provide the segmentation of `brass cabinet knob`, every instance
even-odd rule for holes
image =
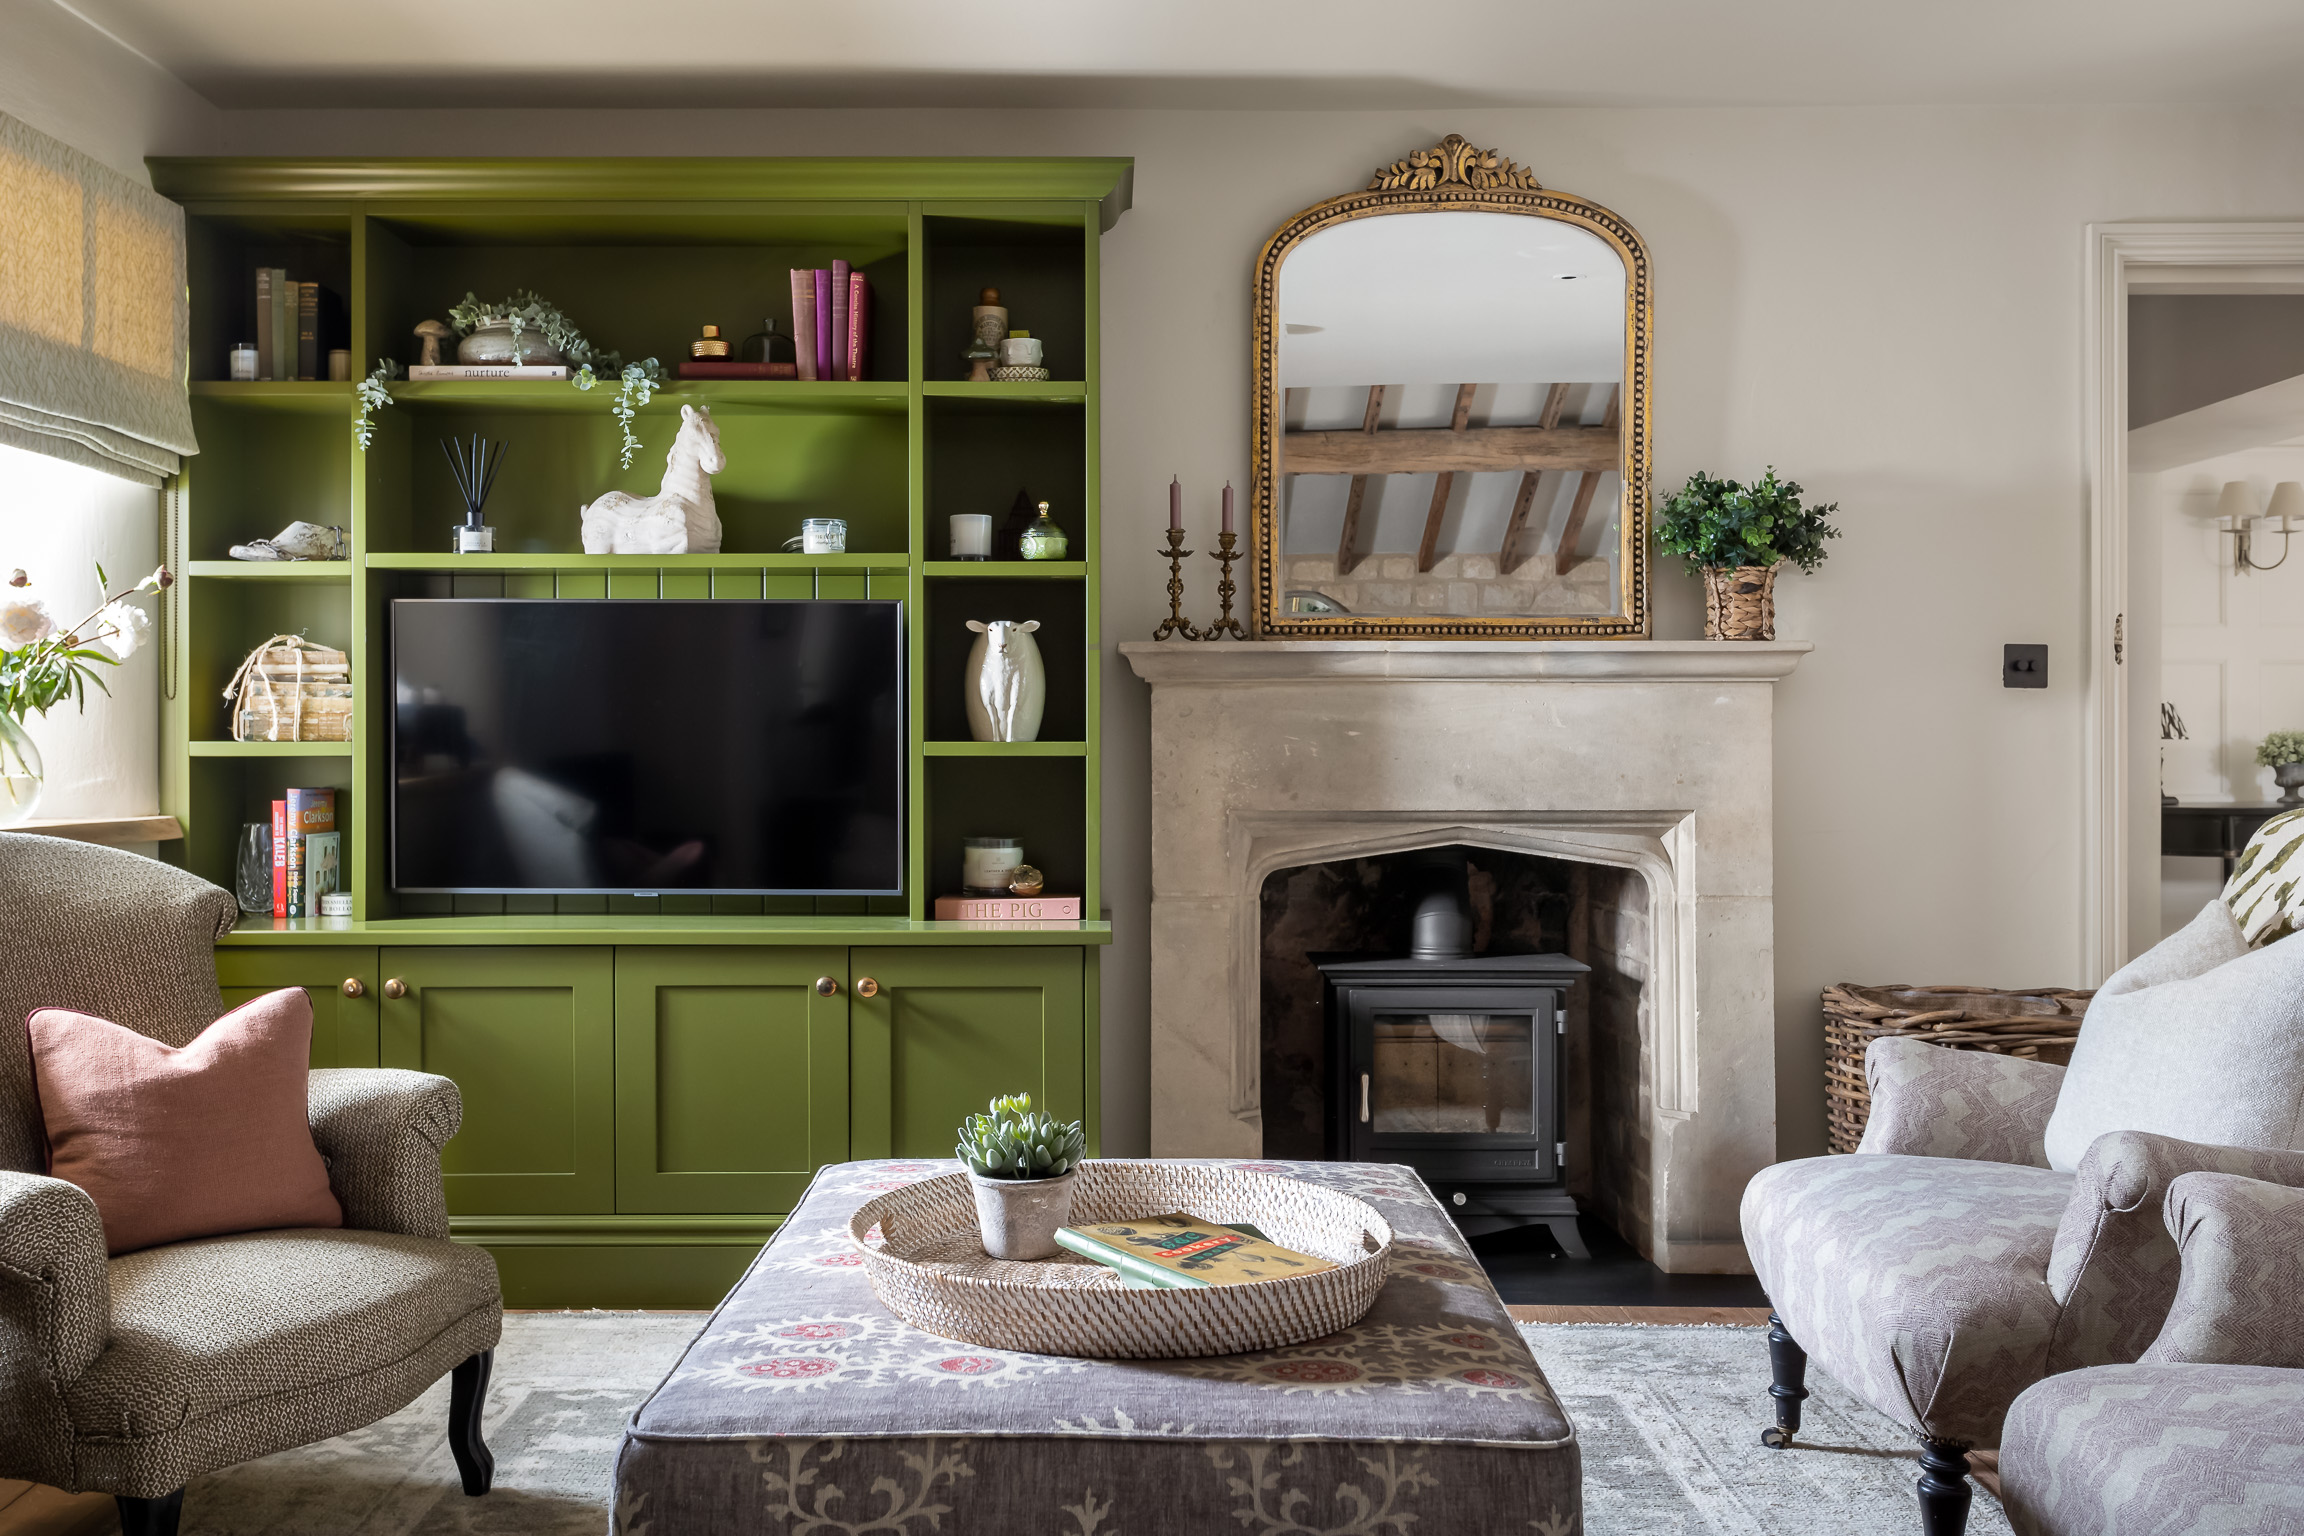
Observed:
[[[833,977],[828,975],[818,978],[814,985],[814,989],[819,996],[830,997],[837,995],[840,989],[840,983]]]
[[[408,988],[404,981],[396,977],[385,980],[382,989],[385,998],[396,1000],[407,996]]]
[[[868,999],[877,996],[880,990],[880,984],[873,978],[867,976],[858,979],[855,985],[857,996]]]
[[[357,977],[344,979],[341,990],[345,997],[356,999],[365,995],[366,989],[362,981]]]

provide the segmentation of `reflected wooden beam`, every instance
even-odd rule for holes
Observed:
[[[1437,559],[1437,546],[1443,515],[1453,485],[1454,471],[1444,469],[1437,473],[1434,490],[1418,552],[1418,572],[1424,573],[1431,571]],[[1460,384],[1456,397],[1449,433],[1459,440],[1465,435],[1476,385],[1470,383]]]
[[[1511,575],[1528,556],[1522,547],[1526,539],[1527,524],[1541,476],[1539,471],[1524,471],[1498,555],[1498,570],[1500,575]]]
[[[1560,541],[1555,553],[1555,574],[1565,576],[1575,563],[1577,546],[1603,472],[1586,470],[1580,476],[1569,515],[1563,528]],[[1612,386],[1602,424],[1613,431],[1618,426],[1620,387]]]
[[[1393,429],[1371,434],[1356,430],[1290,432],[1285,434],[1283,472],[1291,474],[1371,474],[1551,470],[1605,472],[1621,467],[1620,432],[1613,426],[1564,426],[1551,429],[1521,426],[1466,429]]]
[[[1350,573],[1363,558],[1359,548],[1359,522],[1368,479],[1366,473],[1352,476],[1340,539],[1337,560],[1337,575],[1342,576]],[[1361,431],[1370,436],[1376,434],[1386,386],[1370,386]]]

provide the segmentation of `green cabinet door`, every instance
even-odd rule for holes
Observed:
[[[1063,1119],[1080,1118],[1086,1101],[1082,954],[1071,948],[996,949],[851,949],[851,1146],[854,1157],[951,1157],[961,1117],[981,1109],[997,1094],[1029,1090],[1038,1106]]]
[[[276,989],[293,986],[304,988],[313,1004],[313,1031],[309,1064],[313,1067],[376,1067],[379,1063],[376,951],[370,948],[230,948],[216,950],[217,977],[228,1009]]]
[[[632,946],[614,952],[617,1155],[616,1209],[621,1213],[782,1213],[791,1210],[817,1167],[848,1157],[847,952],[843,949]]]
[[[386,948],[379,952],[382,1065],[434,1072],[456,1081],[463,1099],[463,1127],[442,1154],[449,1209],[457,1215],[606,1214],[614,1211],[612,960],[609,948]]]

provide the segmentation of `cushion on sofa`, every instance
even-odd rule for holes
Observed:
[[[35,1087],[48,1146],[48,1173],[87,1190],[102,1217],[108,1253],[116,1255],[193,1237],[276,1228],[341,1228],[344,1219],[308,1125],[307,1088],[312,1014],[304,991],[292,987],[264,995],[223,1015],[180,1049],[92,1015],[56,1008],[35,1010],[27,1021]]]
[[[2091,1001],[2044,1141],[2050,1167],[2075,1170],[2091,1142],[2108,1131],[2145,1131],[2212,1145],[2277,1149],[2304,1149],[2304,940],[2290,938],[2251,952],[2228,908],[2212,900],[2190,924],[2117,972]]]
[[[2304,929],[2304,811],[2287,811],[2263,822],[2244,848],[2220,896],[2248,942],[2254,945]]]

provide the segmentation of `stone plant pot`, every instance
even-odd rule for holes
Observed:
[[[1774,640],[1773,584],[1778,565],[1729,567],[1703,567],[1707,640]]]
[[[1070,1221],[1077,1167],[1057,1178],[1026,1180],[989,1178],[969,1170],[984,1251],[996,1259],[1027,1261],[1051,1257],[1060,1250],[1053,1234]]]
[[[2275,766],[2275,783],[2284,791],[2277,803],[2286,806],[2304,805],[2304,763],[2286,763]]]
[[[524,326],[516,346],[509,321],[485,321],[457,344],[457,360],[460,364],[498,366],[521,365],[560,366],[566,359],[547,340],[540,330]]]

